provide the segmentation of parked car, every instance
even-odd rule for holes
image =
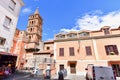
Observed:
[[[114,74],[112,67],[98,66],[88,65],[86,69],[87,71],[86,76],[86,80],[116,80],[116,76]]]

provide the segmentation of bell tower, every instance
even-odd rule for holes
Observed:
[[[38,9],[38,7],[32,16],[31,14],[29,17],[27,28],[26,30],[27,42],[26,47],[27,49],[31,49],[32,48],[33,49],[37,47],[35,46],[41,45],[38,43],[42,41],[42,21],[43,23],[42,17],[41,17],[39,12]],[[31,52],[32,52],[32,51],[31,50]]]

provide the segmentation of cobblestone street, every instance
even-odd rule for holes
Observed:
[[[15,73],[10,76],[9,77],[4,79],[0,79],[1,80],[44,80],[44,76],[43,78],[43,76],[36,77],[30,76],[30,73],[27,73],[21,72],[19,73]],[[72,74],[73,75],[68,75],[68,76],[63,79],[65,80],[86,80],[84,76],[83,76]],[[58,80],[58,77],[56,75],[54,78],[53,76],[51,80]],[[119,76],[118,78],[117,76],[117,80],[120,80]],[[50,79],[45,79],[45,80],[49,80]]]

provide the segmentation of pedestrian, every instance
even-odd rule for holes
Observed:
[[[36,75],[37,77],[37,71],[39,71],[35,68],[33,72],[35,78]]]
[[[45,80],[46,75],[45,70],[46,72],[45,68],[43,71],[43,75],[44,79]]]
[[[63,71],[64,70],[60,70],[58,73],[58,80],[64,80]]]
[[[8,68],[6,67],[4,71],[5,76],[8,77],[10,74]]]

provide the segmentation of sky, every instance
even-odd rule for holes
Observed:
[[[28,22],[28,17],[34,13],[37,7],[39,10],[40,15],[43,19],[43,23],[42,28],[43,29],[42,38],[43,41],[49,40],[53,40],[56,33],[57,34],[63,32],[75,31],[84,30],[100,30],[101,27],[105,26],[109,26],[112,28],[118,28],[120,24],[120,0],[23,0],[23,1],[25,4],[22,8],[20,12],[19,18],[18,21],[17,28],[21,30],[26,30]]]

